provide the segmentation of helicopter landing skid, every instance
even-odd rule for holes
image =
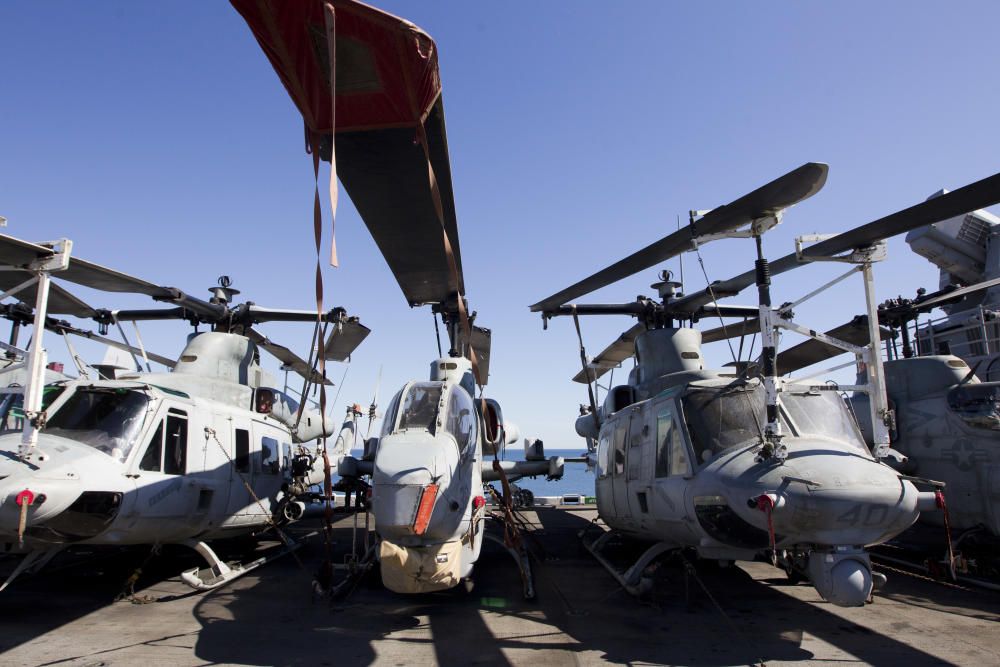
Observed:
[[[658,542],[646,549],[636,562],[624,572],[621,571],[605,557],[600,553],[614,535],[615,531],[607,531],[590,543],[581,537],[584,546],[587,550],[619,583],[630,594],[637,597],[642,597],[647,587],[643,585],[643,574],[647,567],[665,552],[675,550],[676,547],[664,542]]]
[[[247,563],[224,562],[218,556],[204,541],[186,540],[180,543],[193,549],[206,560],[208,567],[204,568],[195,568],[182,572],[180,576],[185,584],[198,591],[205,591],[217,588],[279,557],[296,550],[302,546],[302,542],[293,542],[270,556],[263,556]]]

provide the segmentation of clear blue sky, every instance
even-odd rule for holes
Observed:
[[[996,2],[796,2],[494,3],[393,1],[378,5],[423,27],[438,41],[467,289],[482,324],[494,329],[493,370],[489,390],[524,433],[542,437],[550,447],[579,447],[571,426],[585,389],[568,381],[580,365],[571,321],[554,321],[547,333],[526,306],[673,230],[678,213],[723,204],[806,161],[829,162],[830,178],[823,192],[787,213],[784,225],[767,235],[764,247],[773,258],[789,252],[796,234],[845,230],[921,200],[940,187],[957,187],[1000,170],[1000,81],[995,43],[1000,7]],[[266,306],[312,307],[311,162],[302,149],[301,119],[239,15],[225,2],[8,2],[0,4],[0,214],[9,218],[8,234],[34,240],[71,237],[78,256],[203,296],[219,274],[229,274],[246,298]],[[376,332],[354,357],[339,402],[368,402],[382,364],[384,401],[408,378],[423,378],[436,351],[430,313],[409,309],[350,202],[343,197],[337,223],[342,269],[326,269],[327,305],[346,305]],[[937,271],[897,239],[875,277],[884,297],[937,285]],[[826,328],[862,310],[859,281],[799,313],[804,323]],[[751,268],[750,242],[729,240],[702,251],[710,279],[721,279]],[[823,265],[775,281],[776,300],[790,300],[839,270]],[[178,354],[186,328],[178,322],[143,326],[146,345],[169,356]],[[594,355],[632,322],[612,317],[583,322],[588,351]],[[624,301],[649,291],[655,270],[603,290],[593,298]],[[267,324],[261,331],[305,354],[309,328]],[[148,307],[145,301],[78,291],[97,307]],[[689,291],[705,286],[693,257],[684,262]],[[729,359],[725,345],[705,350],[719,364]],[[66,358],[60,340],[48,338],[53,358]],[[100,356],[100,349],[80,346],[86,357]],[[751,291],[737,302],[754,303]]]

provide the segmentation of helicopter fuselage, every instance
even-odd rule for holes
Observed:
[[[934,506],[933,493],[921,493],[895,470],[873,458],[853,418],[839,394],[821,387],[782,381],[779,405],[782,443],[789,454],[783,459],[764,455],[765,388],[761,381],[701,368],[700,333],[692,329],[662,329],[645,332],[635,341],[640,364],[633,371],[629,385],[611,389],[602,409],[596,448],[596,493],[600,517],[612,528],[641,540],[659,543],[665,548],[692,548],[702,557],[724,561],[755,559],[769,554],[809,577],[826,600],[849,607],[865,603],[873,584],[870,561],[863,548],[893,537],[916,521],[920,511]],[[576,430],[593,438],[591,414],[579,418]]]
[[[380,561],[383,581],[392,591],[407,593],[448,589],[470,574],[482,548],[484,504],[482,468],[484,431],[471,394],[471,374],[468,360],[451,358],[432,363],[432,381],[407,383],[392,399],[386,412],[372,471],[372,503],[376,530],[381,538]]]
[[[272,524],[290,501],[281,490],[290,481],[299,489],[323,481],[323,472],[316,457],[301,444],[335,431],[334,424],[309,410],[301,410],[294,400],[276,389],[263,387],[254,344],[242,335],[207,331],[190,339],[172,373],[131,373],[109,381],[73,380],[45,386],[43,410],[46,416],[34,447],[24,450],[18,394],[4,396],[2,427],[12,430],[0,434],[0,541],[10,550],[39,551],[77,543],[112,545],[185,542],[194,545],[205,540],[238,535]],[[353,420],[347,420],[346,437],[335,442],[331,455],[344,456],[353,442]],[[289,519],[299,514],[291,507]]]
[[[0,541],[16,544],[20,510],[15,497],[26,489],[36,498],[27,511],[23,542],[29,548],[68,543],[139,544],[225,537],[271,521],[292,458],[292,436],[275,418],[250,411],[251,389],[244,387],[246,407],[192,395],[170,385],[171,376],[150,377],[145,381],[74,381],[61,384],[61,395],[51,404],[49,422],[40,434],[37,448],[25,461],[18,457],[20,433],[0,435]]]
[[[889,398],[893,401],[896,417],[896,431],[892,445],[909,458],[903,469],[910,474],[944,483],[951,528],[956,536],[965,531],[981,528],[995,538],[1000,537],[1000,433],[1000,382],[979,382],[965,361],[950,355],[898,359],[885,362]],[[943,527],[944,513],[921,514],[920,523],[932,527]],[[864,413],[866,397],[856,394],[851,400],[859,417]],[[935,531],[926,535],[937,543],[943,540],[943,533]],[[865,420],[859,419],[866,439],[870,439],[870,430]]]
[[[873,459],[836,395],[788,386],[782,396],[786,431],[783,440],[791,452],[783,463],[757,460],[761,436],[754,429],[754,415],[762,413],[763,398],[760,386],[735,387],[731,378],[691,382],[631,405],[610,416],[602,426],[597,450],[597,492],[600,515],[610,526],[636,536],[695,547],[704,557],[737,558],[770,547],[766,513],[750,503],[766,493],[775,496],[773,523],[777,548],[793,548],[804,545],[866,545],[881,542],[909,526],[917,517],[917,490],[892,470]]]

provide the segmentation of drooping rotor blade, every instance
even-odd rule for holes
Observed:
[[[693,247],[692,238],[734,230],[755,220],[775,213],[813,195],[824,186],[829,168],[823,163],[807,163],[727,205],[714,209],[688,227],[675,232],[579,282],[531,306],[533,312],[546,312],[569,301],[665,261]]]
[[[225,308],[188,295],[175,288],[158,286],[142,279],[72,256],[67,268],[52,273],[52,277],[107,292],[144,294],[156,300],[170,302],[189,309],[209,321],[221,317],[227,312]],[[29,269],[32,262],[44,256],[52,256],[52,250],[42,246],[4,235],[0,235],[0,263]],[[80,306],[80,302],[70,297],[70,301],[60,301],[58,306],[67,308],[66,314],[77,314],[86,310]],[[30,277],[27,273],[15,271],[9,279],[16,281],[19,276]],[[64,298],[67,292],[59,292],[57,299]]]
[[[159,300],[171,301],[178,297],[177,290],[159,286],[139,278],[81,259],[71,257],[69,267],[65,270],[52,275],[57,278],[100,290],[110,292],[143,294]]]
[[[412,129],[391,130],[338,134],[336,139],[339,176],[395,277],[409,305],[445,303],[456,292],[464,294],[464,284],[442,104],[440,98],[425,122],[430,160],[433,165],[443,207],[445,225],[458,272],[457,284],[452,275],[428,179],[427,159],[422,148],[414,143]]]
[[[697,318],[754,318],[758,317],[760,310],[759,306],[752,306],[725,304],[708,304],[693,315]]]
[[[247,328],[244,333],[250,340],[277,358],[282,364],[313,383],[330,385],[334,384],[316,371],[303,359],[286,347],[272,342],[264,336],[251,328]]]
[[[759,318],[752,318],[718,327],[702,332],[702,343],[705,344],[713,342],[755,334],[760,332],[760,322]]]
[[[96,314],[96,310],[74,295],[55,283],[50,283],[47,307],[47,312],[56,315],[71,315],[82,318],[91,318]],[[18,271],[0,271],[0,292],[5,292],[17,286],[30,277],[27,273]],[[36,285],[30,285],[12,296],[32,309],[36,306],[37,292]]]
[[[585,384],[595,381],[613,368],[617,367],[624,361],[632,357],[635,353],[635,340],[642,333],[646,331],[646,326],[642,323],[638,323],[623,333],[611,344],[591,360],[586,373],[581,369],[573,378],[574,382]]]
[[[97,334],[91,331],[73,327],[65,322],[46,322],[46,328],[58,333],[66,333],[85,338],[118,349],[129,352],[137,357],[142,357],[143,353],[141,349]],[[146,350],[144,355],[150,360],[172,369],[177,362],[164,356],[153,353]]]
[[[806,248],[803,252],[804,258],[831,256],[851,251],[914,229],[996,204],[1000,201],[1000,172],[951,192],[889,215]],[[730,279],[713,283],[711,288],[682,297],[671,304],[673,312],[680,314],[694,312],[703,305],[713,302],[717,298],[732,296],[755,284],[756,275],[753,269]],[[769,264],[771,276],[779,274],[804,264],[793,252]]]
[[[492,330],[474,325],[471,328],[471,346],[475,352],[479,376],[482,385],[484,386],[488,383],[491,349],[491,344]],[[459,344],[462,348],[466,346],[466,336],[464,330],[459,329]]]
[[[0,234],[0,264],[13,267],[19,267],[28,270],[36,268],[39,263],[54,257],[55,251],[52,247],[19,239],[8,235]]]
[[[372,332],[369,328],[363,325],[354,317],[334,327],[324,346],[324,359],[342,362],[347,361],[353,352],[365,339]]]
[[[777,372],[783,375],[794,372],[825,360],[846,353],[842,349],[815,339],[809,339],[777,355]],[[851,321],[830,330],[826,334],[839,340],[858,346],[863,346],[868,344],[870,340],[867,316],[858,316]],[[880,326],[880,338],[884,339],[891,336],[891,330]]]
[[[315,149],[326,161],[331,159],[329,138],[333,137],[336,172],[386,260],[410,305],[444,303],[456,293],[465,294],[448,151],[436,44],[424,31],[407,21],[355,1],[331,0],[335,16],[335,66],[331,66],[324,5],[330,0],[303,0],[287,3],[268,3],[255,0],[230,0],[247,23],[303,117],[311,136],[321,138]],[[451,270],[437,211],[436,192],[458,275]],[[336,94],[336,114],[332,114],[331,86]],[[432,185],[429,172],[433,171],[436,189]]]
[[[68,268],[52,273],[54,277],[97,289],[105,291],[147,294],[152,297],[166,300],[174,296],[173,292],[166,288],[160,287],[146,281],[71,256]],[[34,261],[44,256],[53,256],[53,251],[42,246],[4,235],[0,235],[0,263],[27,268]]]

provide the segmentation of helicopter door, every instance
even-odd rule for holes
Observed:
[[[649,402],[638,404],[632,408],[629,430],[627,461],[627,501],[631,516],[641,528],[645,528],[651,517],[649,503],[651,495],[652,478],[649,472],[652,447],[649,424]]]
[[[197,511],[198,491],[195,485],[186,483],[185,476],[188,471],[189,446],[188,437],[188,416],[186,411],[171,407],[157,419],[135,471],[136,497],[135,511],[140,521],[144,518],[155,518],[157,529],[156,541],[165,541],[191,534],[192,517]]]
[[[651,514],[655,515],[658,529],[667,531],[671,537],[680,541],[691,535],[684,520],[685,514],[685,493],[688,487],[688,480],[692,474],[691,459],[679,417],[679,412],[673,399],[666,399],[654,405],[653,412],[655,419],[655,447],[651,449],[651,456],[646,466],[647,473],[653,477],[649,501]]]
[[[253,488],[252,457],[252,442],[250,429],[237,427],[233,431],[232,449],[230,473],[230,488],[227,512],[229,516],[225,523],[229,525],[240,525],[252,522],[252,515],[254,510],[252,497],[246,487],[248,485]]]
[[[617,518],[627,520],[628,525],[632,516],[628,492],[629,480],[636,473],[631,466],[632,461],[641,461],[641,452],[631,447],[633,428],[641,430],[641,423],[642,415],[641,408],[632,408],[627,416],[623,416],[615,432],[613,444],[612,493],[615,510]],[[641,437],[637,436],[635,440],[638,446],[641,442]]]
[[[599,515],[607,522],[610,517],[614,517],[614,506],[612,484],[612,446],[616,425],[608,424],[600,431],[597,453],[597,465],[595,483],[595,493],[597,501]]]
[[[252,426],[252,433],[260,452],[253,458],[253,482],[252,487],[264,508],[270,511],[272,499],[276,499],[284,481],[281,472],[281,447],[278,440],[284,433],[268,424],[255,421]],[[256,502],[251,499],[254,503],[253,508],[259,519],[260,509]]]

